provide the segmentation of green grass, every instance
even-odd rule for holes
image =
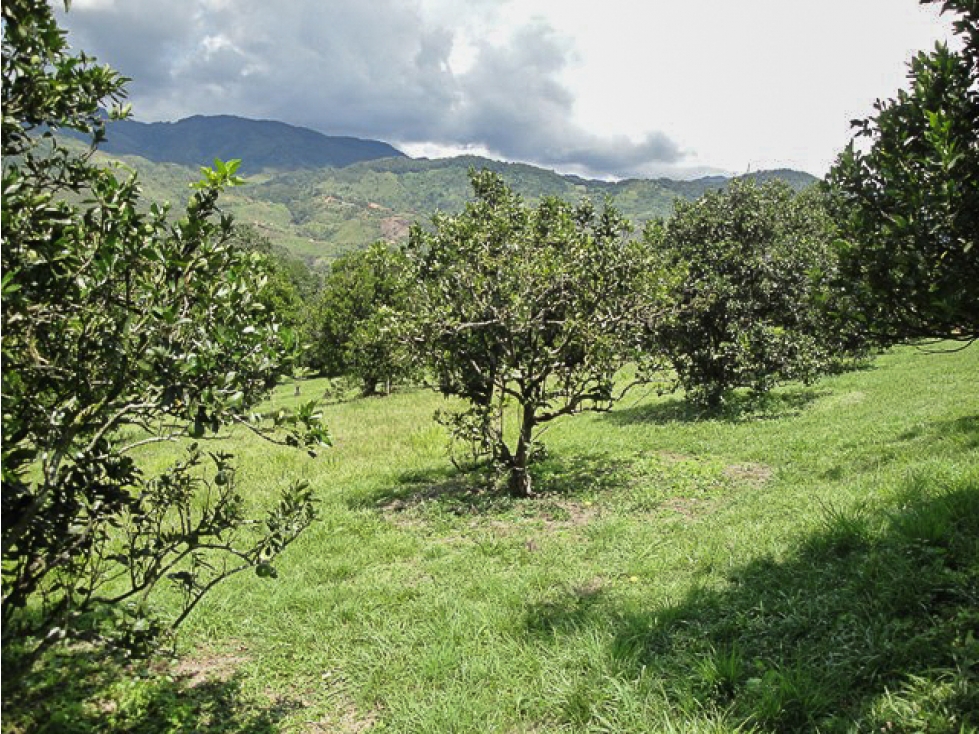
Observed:
[[[607,414],[582,415],[557,423],[545,436],[550,456],[534,470],[538,499],[514,500],[489,492],[479,480],[456,473],[447,459],[444,433],[430,418],[442,399],[421,390],[331,405],[325,409],[336,444],[317,459],[262,444],[243,431],[230,439],[256,509],[280,485],[299,475],[316,487],[321,520],[283,554],[277,581],[242,575],[215,590],[189,621],[179,642],[180,664],[114,669],[103,663],[65,685],[57,667],[42,668],[23,727],[54,720],[47,731],[728,732],[970,732],[979,724],[979,348],[930,356],[906,347],[880,358],[871,368],[827,379],[811,387],[787,386],[760,404],[736,400],[722,417],[700,418],[677,397],[638,396]],[[272,402],[282,406],[323,392],[322,382],[282,386]],[[79,664],[53,657],[48,666]]]

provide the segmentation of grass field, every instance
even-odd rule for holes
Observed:
[[[316,487],[321,520],[283,554],[276,581],[243,574],[217,589],[192,616],[178,641],[176,661],[116,667],[93,661],[66,686],[57,666],[84,664],[77,654],[53,658],[40,671],[20,719],[3,723],[11,731],[435,732],[972,732],[979,720],[979,346],[934,356],[908,347],[880,357],[870,368],[829,378],[811,387],[787,386],[760,405],[736,401],[721,418],[701,419],[676,396],[635,395],[611,413],[576,416],[555,425],[545,436],[550,456],[535,472],[540,498],[518,501],[495,495],[451,467],[443,431],[430,418],[442,399],[421,389],[326,406],[335,446],[316,459],[260,443],[244,432],[230,438],[252,503],[259,507],[272,488],[302,475]],[[323,392],[322,383],[302,382],[302,400]],[[292,403],[294,386],[284,384],[272,402]],[[149,464],[166,458],[147,452]]]

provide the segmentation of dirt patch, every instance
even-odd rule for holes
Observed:
[[[606,581],[601,577],[596,576],[583,583],[572,588],[573,592],[578,598],[583,599],[592,597],[600,593],[604,589]]]
[[[693,460],[692,456],[664,450],[662,451],[657,451],[655,455],[668,463],[673,464]]]
[[[315,722],[307,722],[303,730],[311,734],[318,734],[322,732],[329,732],[329,734],[360,734],[373,728],[377,720],[372,712],[363,717],[351,709],[338,714]]]
[[[373,728],[378,719],[375,711],[363,714],[358,711],[352,702],[346,700],[346,696],[339,694],[341,700],[336,702],[337,709],[314,721],[306,721],[300,731],[310,734],[318,734],[322,732],[328,732],[332,734],[361,734]],[[331,693],[331,697],[337,695]]]
[[[591,522],[599,514],[597,509],[591,502],[581,502],[569,500],[550,501],[542,516],[545,529],[555,530],[565,528],[581,527]]]
[[[695,519],[704,514],[712,504],[708,501],[691,498],[672,498],[663,502],[661,508],[675,512],[691,520]]]
[[[182,679],[188,687],[193,688],[208,682],[227,682],[237,673],[241,666],[249,662],[249,657],[243,653],[247,649],[241,645],[238,652],[214,652],[203,649],[190,656],[181,658],[173,667],[173,672]]]
[[[410,228],[410,221],[399,217],[388,217],[381,220],[380,224],[382,236],[385,240],[392,241],[397,241],[407,238]]]
[[[768,482],[774,474],[774,470],[766,465],[753,463],[744,463],[726,466],[722,472],[725,477],[738,483],[747,484],[754,486],[760,486]]]
[[[329,699],[332,710],[327,713],[316,721],[306,721],[301,731],[310,733],[329,732],[333,734],[360,734],[373,728],[378,719],[377,709],[363,713],[358,710],[348,693],[345,679],[339,670],[330,670],[323,673],[321,677],[323,689],[319,695],[321,699]],[[304,697],[303,704],[307,707],[311,705],[308,699],[316,694],[310,690]]]

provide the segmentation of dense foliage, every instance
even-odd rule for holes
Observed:
[[[670,220],[649,225],[644,234],[651,247],[665,259],[668,268],[681,272],[670,295],[676,304],[669,317],[657,323],[651,335],[652,348],[667,354],[690,398],[711,408],[717,407],[731,388],[746,387],[763,394],[779,382],[796,379],[811,380],[827,369],[844,344],[845,336],[830,326],[829,317],[832,296],[829,284],[835,270],[830,250],[833,228],[816,192],[795,195],[788,186],[776,181],[759,186],[750,181],[737,182],[726,191],[713,191],[694,203],[679,202]]]
[[[843,237],[842,256],[843,287],[850,290],[863,324],[884,344],[916,338],[946,338],[971,341],[979,337],[979,143],[979,9],[973,0],[951,0],[942,3],[944,10],[960,14],[954,26],[965,44],[962,52],[940,45],[930,53],[921,52],[910,61],[908,90],[900,90],[895,98],[876,102],[874,115],[854,122],[856,138],[839,157],[828,178],[835,193]]]
[[[393,331],[396,327],[395,313],[408,309],[411,286],[403,254],[381,243],[376,243],[367,250],[350,254],[335,260],[326,279],[313,315],[310,350],[307,360],[308,365],[329,377],[349,376],[359,381],[364,396],[375,394],[380,383],[389,391],[391,385],[407,378],[414,371],[411,356],[404,342],[396,337]]]
[[[433,231],[414,226],[407,251],[419,280],[410,315],[425,360],[443,394],[464,398],[466,407],[445,417],[456,437],[468,441],[476,456],[488,456],[508,477],[509,491],[523,497],[533,491],[528,467],[540,450],[539,429],[551,419],[589,409],[607,409],[616,398],[615,377],[624,364],[634,360],[644,367],[640,336],[662,306],[663,279],[640,241],[627,238],[628,223],[609,205],[599,212],[587,202],[576,206],[552,197],[533,207],[526,205],[494,172],[470,173],[475,199],[457,216],[438,215],[432,219]],[[508,403],[515,404],[517,412],[515,438],[504,426]]]
[[[152,593],[165,581],[172,582],[184,600],[171,624],[178,625],[215,582],[249,567],[262,575],[274,575],[273,560],[313,519],[310,492],[300,481],[285,488],[263,522],[246,518],[231,455],[185,441],[185,453],[159,472],[148,472],[132,457],[136,447],[150,442],[208,438],[231,423],[262,432],[262,420],[249,412],[289,366],[297,343],[258,298],[266,282],[260,257],[230,245],[231,222],[217,211],[218,191],[237,182],[235,162],[205,169],[183,217],[173,222],[163,207],[142,207],[136,177],[123,178],[58,145],[50,131],[66,126],[100,140],[105,122],[98,109],[123,99],[124,79],[82,55],[72,55],[48,5],[39,0],[12,0],[3,4],[3,169],[2,456],[3,650],[36,653],[59,639],[121,637],[132,643],[150,638]],[[327,439],[311,404],[292,415],[278,414],[272,419],[285,430],[276,440],[312,446]]]
[[[284,248],[275,245],[253,226],[236,224],[233,230],[233,243],[246,252],[262,254],[262,264],[266,272],[266,283],[259,293],[259,297],[266,309],[273,313],[282,324],[292,329],[303,338],[308,338],[308,333],[312,327],[312,317],[314,305],[319,296],[322,280],[320,273],[313,269],[301,258],[294,255]]]

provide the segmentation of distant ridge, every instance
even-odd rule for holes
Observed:
[[[174,122],[143,123],[131,120],[115,121],[107,123],[107,140],[99,146],[103,152],[119,155],[137,155],[157,163],[174,163],[193,166],[210,164],[216,156],[223,160],[238,158],[242,160],[242,170],[253,173],[263,169],[288,170],[344,166],[382,158],[404,157],[404,153],[384,142],[339,136],[329,136],[309,129],[275,121],[250,119],[229,115],[206,116],[197,115]]]
[[[121,160],[138,171],[147,201],[178,203],[186,199],[188,183],[199,177],[197,166],[211,163],[214,158],[241,158],[248,185],[225,192],[221,208],[275,243],[311,261],[327,262],[345,252],[362,249],[379,240],[398,241],[406,237],[413,222],[427,222],[435,212],[458,213],[473,196],[467,173],[471,168],[497,171],[517,193],[531,203],[549,195],[576,202],[586,197],[598,203],[608,198],[638,231],[651,219],[670,216],[678,200],[694,200],[707,192],[722,189],[740,177],[763,181],[780,179],[799,191],[819,180],[804,172],[786,169],[755,171],[739,177],[707,176],[691,180],[630,178],[618,181],[594,180],[556,172],[525,163],[507,162],[470,155],[438,159],[411,158],[384,142],[346,137],[334,137],[284,123],[223,116],[195,116],[173,123],[110,122],[98,157]]]

